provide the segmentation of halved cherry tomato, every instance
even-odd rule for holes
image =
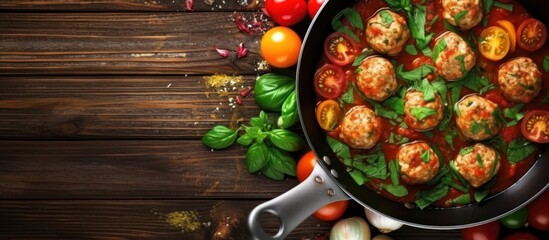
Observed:
[[[265,0],[265,8],[270,17],[278,24],[284,26],[290,26],[295,24],[299,22],[304,19],[307,13],[307,5],[305,0]]]
[[[541,110],[535,110],[528,112],[525,116],[521,121],[521,131],[525,138],[531,141],[539,143],[549,143],[549,111]]]
[[[334,32],[327,37],[324,43],[324,51],[329,60],[333,63],[340,66],[344,66],[349,64],[360,54],[360,50],[357,43],[353,40],[347,35],[343,33],[339,32]]]
[[[538,20],[533,18],[529,18],[522,22],[519,26],[517,32],[517,39],[519,47],[525,50],[530,51],[535,51],[541,48],[545,44],[547,37],[547,30],[544,24]]]
[[[307,4],[308,6],[308,13],[311,19],[314,18],[314,17],[320,8],[326,0],[308,0]]]
[[[505,57],[509,50],[510,46],[510,41],[509,36],[505,30],[501,28],[496,26],[492,26],[483,30],[480,36],[478,44],[479,46],[479,50],[484,57],[491,60],[497,61]]]
[[[334,202],[327,205],[321,208],[312,215],[321,220],[328,221],[332,221],[337,219],[341,217],[346,210],[349,202],[347,199],[342,201]],[[299,159],[296,169],[297,170],[296,174],[299,182],[304,181],[312,172],[317,162],[317,158],[313,151],[309,151]]]
[[[497,240],[498,238],[500,226],[498,221],[494,221],[485,224],[473,227],[467,228],[461,230],[461,234],[464,240]]]
[[[509,52],[514,52],[516,47],[516,31],[514,26],[510,21],[504,20],[498,20],[496,23],[504,29],[508,34],[510,42],[510,47]]]
[[[329,131],[333,130],[338,122],[342,114],[342,110],[341,109],[338,102],[333,100],[325,100],[320,103],[316,108],[316,117],[319,124],[322,129]]]
[[[331,64],[326,64],[318,69],[315,74],[314,79],[314,83],[315,91],[321,96],[328,99],[333,99],[338,97],[342,94],[342,90],[345,83],[345,74],[341,67]]]
[[[549,230],[549,190],[547,190],[535,199],[527,206],[528,214],[528,222],[530,226],[541,231],[545,231]]]
[[[297,63],[302,42],[298,34],[290,28],[282,26],[279,26],[272,28],[265,33],[261,39],[260,46],[260,52],[262,56],[270,65],[280,68],[285,68],[293,66]]]

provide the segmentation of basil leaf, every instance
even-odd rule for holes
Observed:
[[[520,139],[515,139],[508,145],[507,152],[507,158],[509,162],[513,163],[517,163],[525,159],[526,158],[536,150],[535,146],[529,141],[524,141]]]
[[[461,195],[455,198],[447,200],[445,203],[448,205],[455,204],[463,205],[471,203],[471,201],[470,194],[468,193]]]
[[[412,116],[420,121],[422,121],[427,117],[431,116],[432,115],[436,115],[437,113],[437,111],[435,109],[427,107],[418,107],[414,108],[411,108],[410,112]]]
[[[415,46],[410,44],[409,44],[405,46],[405,51],[409,54],[415,56],[419,53],[418,52]]]
[[[418,48],[421,49],[425,48],[429,43],[433,35],[434,34],[430,34],[426,35],[425,34],[426,11],[426,7],[422,5],[418,5],[410,12],[409,10],[407,17],[411,34],[415,38]]]
[[[279,148],[291,152],[295,152],[301,150],[305,147],[305,142],[303,138],[295,132],[289,130],[281,129],[273,129],[269,134],[269,138],[274,145]]]
[[[504,9],[508,11],[513,12],[513,4],[508,4],[497,1],[494,1],[493,4],[493,6]]]
[[[447,45],[444,38],[440,38],[434,47],[433,54],[433,60],[435,63],[437,59],[441,52],[446,49]]]
[[[427,57],[432,57],[432,53],[433,54],[430,48],[428,46],[422,49],[421,50],[422,53]]]
[[[435,88],[431,85],[427,79],[423,79],[421,85],[421,89],[420,89],[423,94],[423,97],[426,102],[429,102],[435,100]]]
[[[290,94],[294,91],[295,87],[295,80],[291,77],[284,75],[277,74],[273,73],[268,73],[259,77],[256,81],[254,90],[255,94],[255,100],[259,107],[265,110],[276,112],[280,112],[282,106],[284,102]]]
[[[462,74],[465,75],[467,72],[464,61],[464,56],[462,55],[458,55],[460,56],[456,56],[455,59],[457,59],[459,61],[460,65],[460,69]]]
[[[290,127],[294,125],[298,122],[299,122],[299,117],[297,107],[297,103],[296,92],[295,90],[287,97],[282,106],[281,112],[281,116],[282,123],[278,126],[285,129]]]
[[[430,160],[430,151],[428,150],[424,152],[420,157],[420,158],[423,162],[428,163]]]
[[[269,150],[266,144],[262,143],[254,143],[248,148],[246,156],[246,165],[248,172],[253,173],[260,171],[262,169],[268,164],[269,160]]]
[[[388,11],[384,10],[383,10],[379,12],[382,22],[382,23],[385,27],[389,27],[390,24],[394,22],[394,18],[393,17]]]
[[[214,149],[222,149],[228,147],[234,143],[237,137],[237,131],[233,130],[221,125],[217,125],[203,136],[202,141],[207,147]]]
[[[494,3],[494,0],[483,0],[484,11],[487,15],[490,11]]]
[[[400,115],[405,114],[404,107],[405,102],[404,101],[402,98],[394,96],[384,101],[382,105],[389,109],[390,109]]]
[[[545,56],[543,60],[543,68],[545,71],[549,71],[549,56]]]
[[[249,146],[253,141],[255,139],[250,136],[252,135],[245,133],[247,134],[242,135],[237,139],[237,143],[244,146]]]
[[[344,102],[349,104],[353,104],[355,102],[354,98],[354,94],[353,89],[352,87],[348,87],[350,88],[341,96],[340,100]]]
[[[462,148],[459,153],[462,156],[466,155],[472,152],[473,152],[474,148],[473,146],[468,146],[463,148]]]
[[[474,198],[476,202],[481,202],[489,193],[489,189],[486,189],[482,190],[476,190],[474,193]]]
[[[360,15],[355,9],[351,8],[346,8],[342,10],[342,12],[345,17],[353,27],[357,28],[361,30],[364,30],[364,26]]]
[[[468,11],[464,11],[460,12],[454,16],[454,20],[456,24],[456,26],[460,26],[460,21],[470,12]]]
[[[481,156],[480,153],[477,153],[477,157],[476,155],[478,166],[479,164],[480,168],[484,168],[484,164]]]
[[[458,136],[457,132],[456,130],[452,130],[443,135],[445,140],[448,144],[452,150],[454,150],[454,146],[453,141],[456,136]]]
[[[506,126],[508,127],[516,125],[525,115],[525,114],[520,112],[520,111],[524,105],[525,104],[517,104],[517,105],[511,108],[506,108],[504,111],[504,116],[510,119],[512,119],[512,121],[507,122]]]
[[[379,151],[375,151],[375,153],[371,155],[362,156],[356,157],[352,163],[352,167],[354,167],[364,173],[367,177],[371,178],[386,179],[387,177],[387,169],[384,154]],[[366,163],[360,159],[366,160]]]
[[[359,66],[366,57],[371,55],[375,52],[374,51],[373,49],[363,49],[363,50],[360,55],[355,58],[353,62],[352,66]]]
[[[335,139],[328,136],[327,139],[328,144],[334,153],[340,157],[344,159],[349,159],[351,158],[350,149],[347,145]]]
[[[391,194],[396,197],[403,197],[408,195],[408,191],[405,186],[399,185],[385,184],[381,184],[381,187]]]
[[[412,82],[421,80],[429,74],[434,72],[435,68],[432,66],[428,64],[421,65],[421,66],[417,68],[410,71],[404,71],[404,67],[403,64],[399,64],[401,65],[397,66],[396,73],[398,78],[408,82]]]
[[[355,170],[351,170],[349,173],[353,179],[358,185],[362,185],[369,181],[369,180],[361,171]]]
[[[405,10],[406,11],[411,11],[411,10],[413,6],[411,0],[385,0],[390,8],[395,11]]]
[[[295,176],[296,174],[296,163],[292,157],[289,153],[284,151],[277,148],[271,148],[270,153],[270,160],[274,169],[287,175],[291,176]]]
[[[281,171],[276,170],[271,161],[261,170],[262,174],[271,179],[276,180],[283,180],[284,178],[284,173],[280,172]]]
[[[394,161],[389,161],[388,165],[391,181],[393,185],[398,185],[400,184],[399,179],[399,165],[397,160],[392,160]]]
[[[416,196],[416,200],[415,202],[417,206],[421,209],[423,209],[440,199],[447,195],[449,188],[446,184],[440,183],[431,189],[417,192]]]

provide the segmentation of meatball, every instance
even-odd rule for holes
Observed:
[[[369,149],[377,143],[381,134],[381,119],[370,109],[364,106],[355,106],[349,110],[341,121],[340,132],[340,138],[352,148],[365,149]]]
[[[360,64],[358,72],[356,76],[357,86],[360,91],[368,98],[378,101],[383,101],[395,91],[398,85],[394,68],[391,62],[384,58],[375,56],[367,58]]]
[[[480,143],[462,149],[456,158],[453,164],[458,173],[474,187],[476,188],[486,183],[498,172],[500,165],[499,158],[500,160],[499,154],[492,148]]]
[[[476,55],[466,41],[457,34],[453,32],[447,32],[438,38],[436,42],[434,51],[436,55],[437,47],[441,50],[438,56],[434,56],[436,71],[438,75],[449,81],[457,80],[467,75],[467,73],[476,65]]]
[[[516,102],[527,103],[529,102],[538,95],[542,87],[542,81],[541,77],[542,75],[537,66],[530,58],[524,57],[518,57],[503,64],[498,71],[498,80],[499,86],[504,96],[510,100]]]
[[[405,115],[404,120],[407,125],[412,129],[418,131],[426,131],[432,129],[438,125],[443,118],[443,103],[441,98],[439,94],[435,94],[435,100],[428,102],[425,101],[423,93],[419,91],[412,90],[407,92],[404,98],[405,103],[404,106]]]
[[[405,18],[389,10],[385,9],[378,12],[367,21],[365,33],[367,44],[375,50],[380,53],[391,55],[396,55],[403,49],[410,36],[410,31],[407,25]]]
[[[401,179],[410,184],[419,184],[424,183],[432,179],[438,172],[440,165],[438,157],[428,144],[424,142],[413,142],[401,146],[398,151],[397,157],[400,168],[401,175]]]
[[[442,6],[443,10],[442,13],[445,20],[452,25],[458,27],[463,30],[467,30],[472,28],[481,22],[483,15],[483,8],[481,0],[442,0]]]
[[[477,95],[467,95],[455,105],[456,119],[456,124],[461,133],[468,138],[479,141],[491,138],[497,134],[501,126],[499,122],[496,114],[501,114],[497,104]]]

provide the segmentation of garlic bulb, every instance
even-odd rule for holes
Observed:
[[[403,224],[402,223],[384,216],[365,208],[364,210],[366,215],[367,220],[382,233],[388,233],[392,231],[396,230],[403,226]]]
[[[337,222],[332,228],[330,234],[330,240],[370,240],[371,235],[368,223],[363,219],[359,217],[352,217],[350,218],[342,219]]]

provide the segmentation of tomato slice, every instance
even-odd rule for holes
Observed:
[[[533,18],[529,18],[522,22],[519,26],[517,31],[518,43],[519,47],[525,50],[530,51],[535,51],[541,48],[545,44],[547,37],[547,30],[544,24],[538,20]]]
[[[318,105],[316,109],[316,117],[319,124],[322,129],[329,131],[333,130],[339,121],[342,114],[342,111],[340,107],[338,102],[333,100],[325,100]]]
[[[496,22],[496,23],[504,29],[507,33],[509,37],[510,43],[510,47],[509,52],[514,52],[516,47],[516,33],[514,25],[509,21],[505,20],[500,20]]]
[[[521,121],[521,131],[525,138],[531,141],[539,143],[549,143],[549,111],[541,110],[535,110],[527,113]]]
[[[340,66],[344,66],[349,64],[360,54],[360,50],[357,43],[353,40],[347,35],[343,33],[339,32],[334,32],[325,39],[324,46],[324,51],[329,60],[333,63]]]
[[[508,52],[510,48],[510,41],[509,36],[505,30],[501,28],[496,26],[492,26],[483,30],[480,36],[478,46],[479,44],[479,50],[484,57],[488,59],[496,61],[500,60],[505,57]]]
[[[345,82],[345,74],[343,70],[339,67],[335,65],[331,64],[326,64],[317,70],[314,77],[314,83],[315,91],[321,96],[327,99],[331,99],[339,97],[342,93],[342,89]]]

